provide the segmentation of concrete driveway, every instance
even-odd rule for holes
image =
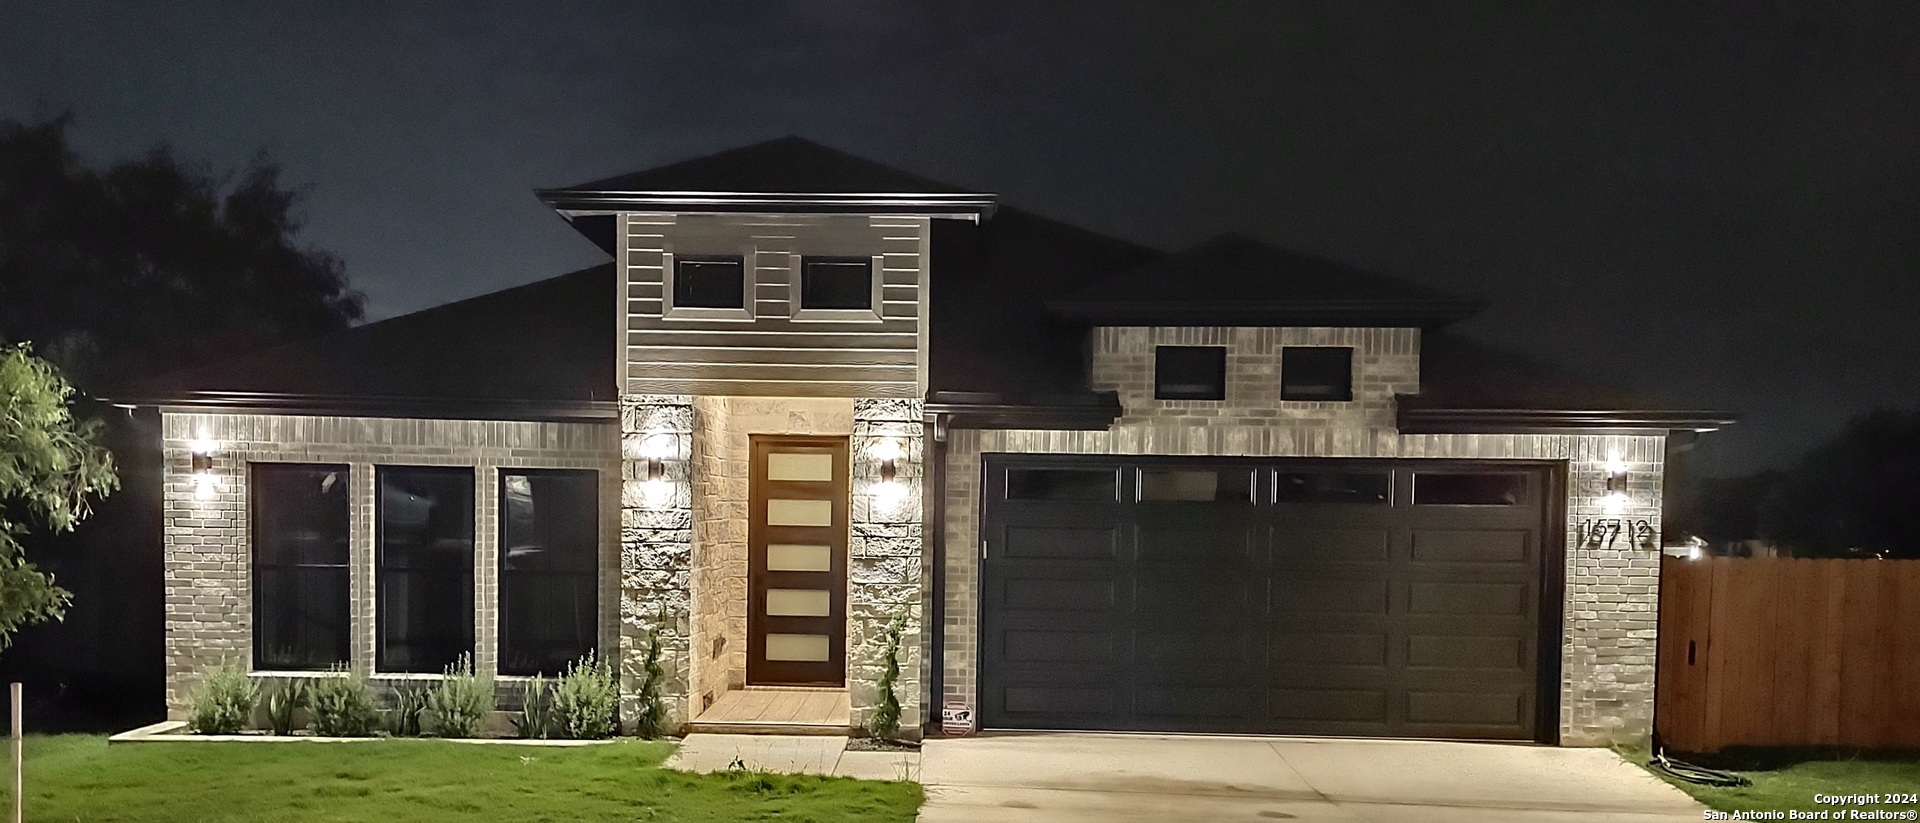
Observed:
[[[1507,823],[1511,821],[1646,823],[1702,820],[1703,806],[1606,750],[1470,743],[1290,738],[1037,734],[927,741],[922,753],[920,781],[927,786],[928,801],[919,818],[924,823],[959,821],[1361,821],[1384,823]]]

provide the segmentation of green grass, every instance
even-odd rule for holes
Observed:
[[[572,748],[476,745],[426,740],[394,740],[365,743],[143,743],[107,745],[103,736],[30,737],[26,743],[27,819],[38,821],[209,821],[437,821],[534,823],[545,821],[911,821],[924,797],[918,784],[759,773],[685,774],[659,768],[671,744],[636,741]],[[0,796],[10,808],[10,792],[0,785]]]
[[[1912,803],[1827,806],[1815,804],[1814,795],[1920,793],[1920,758],[1911,753],[1864,753],[1829,750],[1735,750],[1718,756],[1678,756],[1681,760],[1698,765],[1732,771],[1753,781],[1751,786],[1740,788],[1709,787],[1684,782],[1653,772],[1712,809],[1725,812],[1742,811],[1834,810],[1836,820],[1840,810],[1884,810],[1910,812],[1916,808]],[[1621,750],[1621,755],[1644,767],[1648,760],[1645,750]]]

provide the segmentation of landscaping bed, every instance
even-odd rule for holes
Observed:
[[[99,736],[29,737],[25,747],[28,820],[185,822],[190,821],[495,821],[724,821],[753,820],[873,822],[913,820],[924,796],[916,784],[753,772],[690,774],[659,768],[673,746],[664,742],[619,740],[599,745],[558,748],[460,744],[454,741],[390,739],[379,745],[254,745],[206,740],[194,745],[109,745]]]

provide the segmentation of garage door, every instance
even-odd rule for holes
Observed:
[[[980,713],[986,728],[1223,732],[1490,739],[1543,739],[1556,724],[1542,721],[1542,661],[1553,667],[1559,627],[1542,625],[1543,592],[1559,565],[1542,561],[1558,474],[1551,466],[1443,461],[1256,461],[989,455],[984,478]]]

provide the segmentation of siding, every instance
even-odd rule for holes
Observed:
[[[920,340],[929,220],[919,217],[847,215],[632,214],[622,214],[618,255],[624,263],[625,394],[915,398],[923,392],[924,356]],[[879,321],[826,322],[792,319],[791,255],[880,257],[882,289]],[[664,316],[665,263],[668,255],[742,254],[753,268],[753,319],[669,319]]]

